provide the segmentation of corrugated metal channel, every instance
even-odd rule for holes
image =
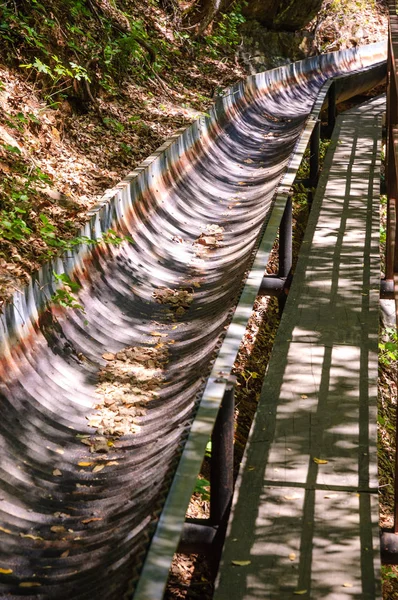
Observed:
[[[239,336],[249,316],[258,276],[265,264],[271,241],[267,238],[256,258],[254,270],[249,274],[267,223],[274,238],[284,198],[275,193],[323,85],[330,77],[364,69],[385,59],[385,49],[381,44],[306,60],[256,76],[232,88],[215,106],[210,115],[176,136],[105,197],[82,233],[96,238],[110,227],[134,238],[134,244],[125,242],[120,246],[83,247],[40,270],[26,289],[18,293],[2,315],[1,402],[0,443],[0,568],[13,573],[0,572],[0,593],[3,598],[27,597],[47,599],[114,600],[131,596],[213,364],[224,338],[221,354],[215,367],[232,364]],[[90,452],[77,435],[95,433],[87,424],[87,416],[92,415],[99,369],[106,363],[101,354],[133,346],[153,346],[158,339],[168,347],[169,358],[159,396],[148,404],[137,434],[120,438],[106,455]],[[86,312],[44,307],[55,288],[52,270],[68,272],[83,285],[79,298]],[[204,438],[208,434],[222,388],[212,371],[196,427]],[[166,287],[193,293],[193,302],[182,315],[173,316],[170,305],[158,304],[152,294]],[[213,224],[224,228],[219,246],[201,253],[194,242]],[[347,82],[352,94],[370,85],[364,71]],[[114,463],[97,472],[77,464],[81,462]],[[243,299],[225,337],[246,280]],[[375,70],[368,80],[380,78],[381,69]],[[153,331],[168,334],[166,339],[152,336]],[[189,481],[182,496],[188,495]]]

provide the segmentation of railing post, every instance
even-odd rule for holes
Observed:
[[[321,122],[318,118],[315,123],[313,131],[311,135],[310,142],[310,167],[309,184],[310,190],[308,196],[308,200],[310,207],[313,200],[313,190],[317,185],[319,177],[320,165],[319,157],[320,143]]]
[[[310,187],[316,187],[318,180],[320,167],[319,164],[320,133],[320,121],[318,118],[315,123],[313,131],[311,135],[310,142]]]
[[[233,490],[233,454],[234,432],[234,389],[236,378],[230,377],[226,387],[224,395],[212,434],[211,470],[210,481],[210,488],[211,492],[210,501],[210,525],[223,527],[226,526]]]
[[[289,276],[292,266],[292,199],[290,195],[287,198],[285,208],[279,230],[279,248],[278,252],[279,256],[278,278],[285,279]],[[287,297],[285,293],[283,293],[278,297],[279,311],[282,313]]]
[[[328,94],[328,121],[327,134],[329,138],[332,134],[333,130],[335,126],[337,113],[336,106],[336,83],[332,82],[329,89]]]
[[[227,526],[229,513],[233,492],[233,472],[234,464],[233,459],[234,437],[234,388],[236,381],[235,376],[229,376],[222,401],[214,427],[211,439],[212,443],[210,474],[210,519],[186,519],[179,544],[178,552],[189,554],[191,553],[208,554],[212,555],[212,566],[217,567]]]

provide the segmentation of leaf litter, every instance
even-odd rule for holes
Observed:
[[[210,249],[215,249],[221,246],[221,243],[224,238],[224,228],[215,224],[208,224],[206,227],[206,231],[200,233],[199,237],[193,242],[193,245],[196,256],[201,256],[206,253]]]
[[[113,355],[108,354],[107,363],[99,372],[99,381],[97,385],[96,393],[98,400],[95,408],[96,412],[88,417],[89,426],[95,428],[98,436],[81,438],[81,442],[89,446],[91,452],[108,452],[114,441],[107,436],[119,437],[124,435],[135,434],[139,430],[138,419],[146,414],[146,405],[158,396],[158,392],[163,380],[163,371],[168,359],[168,349],[162,345],[162,347],[127,347]],[[91,470],[95,473],[100,471],[107,465],[99,463]],[[81,461],[80,466],[90,466],[88,461]]]

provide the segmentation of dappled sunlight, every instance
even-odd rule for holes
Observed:
[[[384,109],[384,99],[378,98],[347,113],[338,122],[335,133],[342,143],[331,145],[310,216],[303,245],[263,386],[232,508],[233,518],[225,547],[216,599],[223,600],[229,595],[235,599],[293,599],[299,594],[314,600],[330,600],[348,598],[373,600],[378,597],[379,579],[378,516],[378,486],[376,452],[378,293],[380,275],[378,261],[377,180],[379,155],[377,151],[378,117]],[[233,567],[232,560],[250,560],[244,568]],[[373,108],[373,118],[362,121],[360,115]],[[350,168],[363,161],[363,169]]]

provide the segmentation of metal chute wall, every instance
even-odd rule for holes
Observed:
[[[133,237],[134,244],[83,246],[44,266],[6,307],[1,319],[0,400],[2,418],[0,424],[0,567],[0,593],[11,598],[26,595],[49,599],[110,599],[128,597],[138,577],[142,561],[209,372],[251,264],[261,230],[268,217],[276,189],[317,95],[327,78],[370,66],[386,58],[382,44],[309,59],[248,78],[235,86],[217,100],[209,115],[174,137],[108,194],[92,213],[81,234],[98,239],[109,227]],[[159,397],[149,403],[137,434],[118,439],[107,455],[89,454],[78,435],[95,433],[86,423],[96,401],[95,390],[103,352],[116,352],[126,347],[153,347],[153,332],[160,329],[168,337],[169,359]],[[83,286],[78,297],[86,312],[46,305],[55,290],[53,271],[68,273]],[[192,289],[194,300],[182,317],[170,316],[170,308],[154,301],[153,292],[163,288]],[[222,243],[201,256],[194,244],[210,224],[223,227]],[[78,466],[84,461],[106,465],[99,473]]]

